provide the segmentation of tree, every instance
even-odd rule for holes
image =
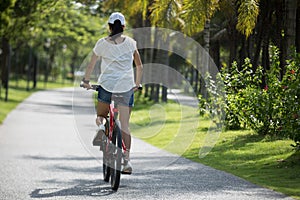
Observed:
[[[286,65],[286,60],[291,57],[291,47],[295,47],[296,45],[296,20],[298,3],[298,1],[300,5],[300,1],[294,0],[286,0],[283,2],[284,12],[283,18],[284,16],[283,30],[284,32],[282,36],[282,46],[280,47],[281,51],[280,57],[281,69],[281,78],[285,74],[285,70],[284,66]]]
[[[9,71],[15,72],[19,67],[21,73],[26,73],[28,82],[27,87],[30,90],[29,82],[33,80],[33,86],[36,87],[37,73],[39,71],[45,74],[45,81],[47,81],[53,67],[59,72],[61,67],[58,61],[64,59],[72,61],[72,72],[74,72],[75,65],[79,64],[91,49],[91,47],[106,30],[104,27],[100,32],[103,23],[102,19],[97,18],[98,15],[90,7],[83,4],[79,4],[70,0],[64,1],[54,0],[43,0],[39,1],[23,0],[5,1],[1,3],[1,21],[0,28],[1,46],[2,52],[0,57],[1,63],[1,83],[8,90]],[[16,65],[10,70],[9,70],[11,53],[17,57],[12,64]],[[70,56],[74,59],[66,58]],[[39,65],[40,69],[36,70]]]
[[[34,21],[34,15],[31,14],[34,13],[37,6],[37,2],[33,1],[25,0],[6,0],[1,6],[1,21],[0,32],[2,40],[2,44],[3,52],[1,55],[1,69],[2,67],[1,76],[1,80],[3,85],[6,90],[5,100],[8,101],[8,93],[10,72],[11,62],[10,63],[11,57],[11,42],[18,42],[20,38],[24,37],[28,31],[30,27]]]

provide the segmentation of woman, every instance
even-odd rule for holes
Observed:
[[[97,114],[96,123],[99,127],[100,130],[95,137],[92,144],[99,146],[101,142],[102,134],[104,134],[105,128],[104,124],[105,122],[105,118],[108,114],[112,95],[121,93],[124,98],[118,103],[119,107],[119,119],[121,124],[122,136],[126,147],[125,158],[126,163],[123,168],[123,173],[131,174],[132,170],[129,157],[131,145],[131,136],[129,128],[129,120],[134,98],[133,95],[140,85],[142,76],[142,64],[139,53],[137,49],[136,42],[131,38],[122,34],[125,27],[125,19],[122,13],[116,12],[111,14],[108,23],[111,34],[107,37],[99,39],[94,48],[90,63],[88,65],[83,80],[85,88],[90,89],[91,87],[89,83],[90,77],[96,62],[99,57],[102,59],[101,66],[101,73],[98,79],[98,82],[101,86],[98,92]],[[136,78],[134,81],[133,62],[134,61],[136,68]]]

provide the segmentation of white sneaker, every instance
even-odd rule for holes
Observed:
[[[130,162],[131,161],[128,161],[124,160],[124,166],[122,172],[122,174],[130,174],[128,175],[132,174],[132,166]]]
[[[97,132],[93,140],[93,146],[100,146],[102,142],[102,138],[105,133],[105,126],[102,124],[101,123],[98,127]]]
[[[97,131],[102,130],[104,133],[105,131],[105,125],[101,124],[98,126],[98,127]]]

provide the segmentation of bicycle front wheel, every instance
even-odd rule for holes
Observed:
[[[122,140],[121,131],[119,127],[117,125],[114,130],[112,141],[112,142],[114,145],[113,157],[110,169],[111,177],[111,186],[114,191],[117,191],[119,187],[121,174],[121,169],[122,151]]]

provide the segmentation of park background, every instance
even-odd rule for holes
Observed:
[[[300,0],[199,0],[195,1],[189,0],[126,0],[122,1],[110,0],[83,0],[79,1],[45,0],[36,1],[26,0],[2,0],[0,6],[0,37],[1,41],[0,52],[1,77],[0,94],[0,120],[3,121],[7,113],[25,98],[35,91],[54,87],[71,86],[77,75],[83,75],[77,70],[99,37],[108,35],[107,20],[111,12],[120,11],[127,17],[127,29],[146,27],[160,27],[182,32],[201,44],[209,54],[220,71],[218,75],[212,77],[201,74],[190,62],[173,53],[157,49],[140,49],[143,63],[160,63],[171,67],[183,74],[199,97],[199,115],[203,118],[214,115],[225,115],[225,130],[215,147],[207,157],[200,159],[197,152],[199,147],[195,145],[205,131],[205,127],[199,128],[195,141],[183,156],[240,176],[255,183],[274,189],[299,198],[300,162],[299,154],[300,144],[300,86],[299,68],[300,64]],[[167,99],[168,88],[160,84],[147,84],[140,101],[146,101],[138,112],[146,112],[150,103],[161,102],[168,102],[165,106],[174,109],[175,105]],[[218,82],[224,83],[225,100],[216,98],[213,94],[218,86]],[[155,46],[159,47],[159,36],[149,32]],[[157,138],[151,138],[148,142],[157,145]]]

